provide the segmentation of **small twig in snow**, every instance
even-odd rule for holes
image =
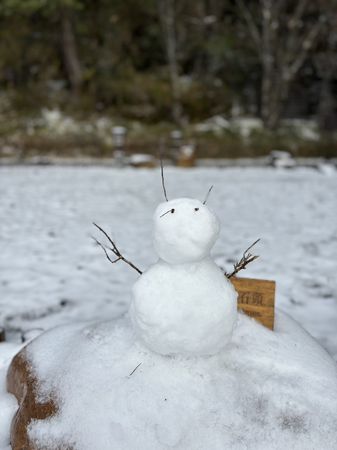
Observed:
[[[132,371],[129,375],[130,378],[140,366],[142,363],[141,361]]]
[[[122,255],[112,239],[111,238],[100,226],[95,223],[92,224],[99,230],[99,231],[103,233],[110,243],[112,247],[106,247],[100,242],[95,238],[93,237],[94,240],[103,250],[107,259],[113,264],[119,261],[123,261],[135,270],[140,274],[142,274],[142,271],[130,261],[128,260]],[[108,250],[112,252],[116,257],[116,259],[112,259],[108,254]]]
[[[245,270],[247,265],[255,260],[260,256],[256,255],[253,255],[248,251],[251,250],[260,240],[261,239],[257,239],[251,246],[247,248],[243,254],[242,258],[237,262],[234,265],[234,269],[230,274],[226,273],[225,274],[226,278],[230,278],[237,274],[240,270]]]

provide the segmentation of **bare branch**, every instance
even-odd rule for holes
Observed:
[[[292,16],[289,19],[287,24],[289,29],[293,29],[299,26],[300,23],[303,15],[307,6],[308,0],[300,0],[297,5]]]
[[[242,257],[239,261],[235,263],[233,268],[234,270],[230,273],[225,273],[225,276],[229,279],[235,275],[240,271],[245,270],[247,265],[255,260],[260,256],[256,255],[253,255],[249,252],[260,240],[261,239],[257,239],[252,245],[245,250]]]
[[[314,26],[310,30],[306,36],[302,39],[301,43],[301,47],[296,54],[296,59],[285,72],[286,76],[289,80],[293,79],[301,68],[309,52],[312,48],[322,28],[323,24],[323,19],[322,21],[319,17],[318,20]]]
[[[123,261],[135,270],[140,274],[142,274],[142,271],[130,261],[128,260],[122,255],[112,239],[111,238],[100,226],[95,223],[92,224],[107,238],[110,243],[112,247],[113,248],[107,247],[106,247],[95,238],[93,238],[95,241],[103,250],[107,259],[113,264],[119,261]],[[111,251],[117,258],[116,259],[112,259],[109,255],[107,250]]]
[[[97,228],[103,233],[110,243],[112,245],[113,249],[112,251],[118,256],[120,256],[116,254],[119,253],[117,248],[114,242],[110,237],[100,226],[95,223],[92,224]]]
[[[251,12],[247,6],[244,0],[236,0],[236,4],[237,4],[247,25],[255,45],[257,49],[258,53],[260,53],[261,45],[261,35],[257,25],[256,24],[254,20],[253,16]]]
[[[106,257],[112,264],[118,262],[121,258],[119,257],[113,261],[110,257],[107,251],[108,250],[112,250],[109,248],[107,248],[100,242],[94,237],[92,235],[92,238],[96,243],[98,245],[102,248],[104,252]]]

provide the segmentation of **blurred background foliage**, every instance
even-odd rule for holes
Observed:
[[[141,0],[0,0],[0,138],[3,145],[42,152],[56,147],[65,151],[75,147],[89,148],[101,155],[109,152],[109,141],[101,139],[93,125],[99,118],[106,117],[113,123],[124,124],[130,129],[129,142],[138,151],[153,150],[160,134],[175,128],[183,129],[186,136],[201,142],[207,156],[239,156],[263,154],[275,147],[310,156],[333,156],[337,154],[335,130],[337,123],[337,0],[278,0]],[[194,125],[215,117],[237,121],[241,117],[256,118],[262,124],[252,128],[249,136],[233,123],[219,132],[211,126],[196,137]],[[61,111],[66,120],[80,123],[79,127],[68,127],[62,137],[42,131],[47,127],[41,121],[41,111]],[[287,128],[286,121],[293,118],[310,120],[309,133]],[[84,122],[89,125],[83,133]]]

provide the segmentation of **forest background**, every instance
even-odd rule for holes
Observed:
[[[16,156],[22,159],[35,154],[108,156],[112,154],[114,144],[113,129],[122,125],[127,131],[127,149],[133,153],[155,153],[162,137],[167,138],[178,129],[184,140],[196,146],[198,157],[231,157],[263,156],[276,149],[289,151],[295,156],[331,158],[337,156],[337,2],[333,0],[247,0],[96,0],[0,0],[0,153],[1,157]]]

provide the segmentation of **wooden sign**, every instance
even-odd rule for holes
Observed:
[[[274,325],[275,292],[275,281],[244,278],[240,278],[232,277],[230,280],[238,293],[238,308],[248,315],[256,320],[273,331]]]

